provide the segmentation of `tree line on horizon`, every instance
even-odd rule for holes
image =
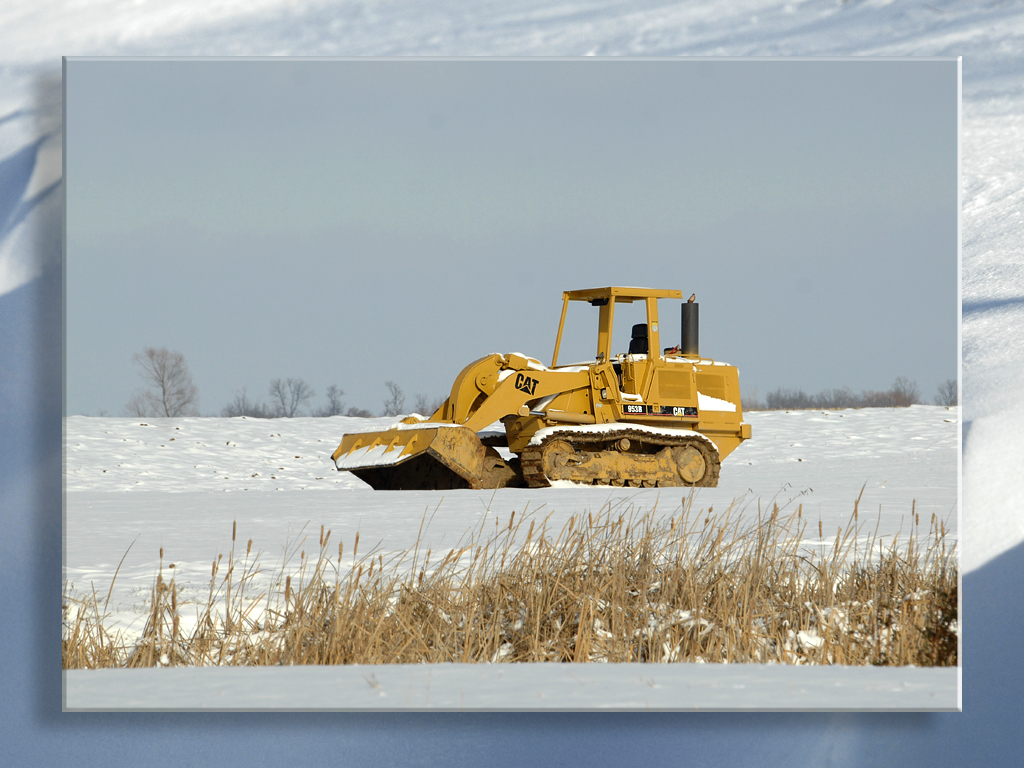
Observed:
[[[346,408],[343,399],[344,391],[334,383],[326,389],[326,404],[313,408],[311,403],[316,394],[314,389],[301,378],[276,378],[270,382],[268,403],[249,397],[245,386],[237,391],[232,401],[221,410],[222,417],[277,418],[347,416],[351,417],[396,416],[406,413],[406,397],[401,387],[393,381],[384,382],[388,393],[380,415],[354,406]],[[148,347],[132,357],[146,386],[134,395],[125,406],[126,416],[145,418],[199,416],[199,396],[183,354],[162,348]],[[824,390],[815,395],[808,395],[801,389],[781,387],[769,393],[762,402],[755,390],[742,397],[742,408],[747,411],[860,408],[871,407],[904,407],[922,402],[920,390],[916,383],[900,375],[888,390],[854,392],[848,387]],[[950,406],[959,404],[957,380],[949,379],[940,385],[933,401],[936,405]],[[429,416],[443,403],[444,398],[430,399],[417,393],[413,406],[415,412]]]
[[[343,399],[344,391],[334,383],[326,389],[326,403],[318,407],[311,406],[316,391],[301,378],[277,378],[271,381],[268,391],[269,402],[250,397],[245,386],[237,391],[233,399],[220,412],[223,417],[277,418],[346,416],[353,417],[396,416],[406,413],[406,397],[400,386],[392,381],[385,382],[388,395],[379,414],[354,406],[347,407]],[[132,357],[146,386],[134,395],[125,406],[125,416],[143,418],[199,416],[199,397],[184,355],[162,348],[148,347]],[[443,402],[444,398],[429,399],[425,395],[416,394],[413,407],[420,414],[431,415]]]
[[[384,382],[389,394],[379,415],[359,407],[346,407],[342,398],[344,391],[336,385],[330,385],[326,391],[327,403],[317,408],[308,406],[315,395],[315,390],[302,379],[273,379],[269,387],[270,403],[266,404],[258,400],[250,400],[245,388],[237,391],[233,400],[222,409],[221,415],[225,417],[280,418],[290,418],[300,416],[325,417],[344,415],[350,417],[370,418],[376,416],[396,416],[408,413],[405,409],[406,399],[402,387],[391,381]],[[442,403],[444,398],[431,401],[424,395],[416,395],[414,409],[418,414],[431,415]],[[303,406],[308,408],[308,412],[302,412]]]
[[[744,411],[786,410],[830,410],[875,407],[906,407],[916,404],[925,404],[917,383],[900,375],[889,389],[881,391],[865,390],[857,394],[849,387],[827,389],[810,396],[801,389],[780,387],[767,394],[762,402],[755,388],[751,394],[742,396],[742,406]],[[952,406],[959,404],[957,379],[949,379],[940,384],[932,401],[935,405]]]

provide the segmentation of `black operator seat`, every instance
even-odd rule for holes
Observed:
[[[632,325],[632,336],[627,354],[648,354],[648,329],[646,323]]]

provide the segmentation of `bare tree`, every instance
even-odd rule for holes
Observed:
[[[768,410],[781,410],[804,409],[814,407],[813,399],[805,393],[802,389],[782,388],[781,387],[767,394],[766,401]]]
[[[859,407],[868,408],[895,407],[897,404],[894,393],[891,389],[884,391],[865,390],[861,394]]]
[[[958,384],[956,379],[948,379],[939,386],[937,394],[934,401],[937,405],[948,406],[957,405],[959,401],[958,392]]]
[[[283,417],[292,418],[296,416],[300,407],[307,403],[315,395],[315,391],[303,380],[289,378],[285,380],[274,379],[271,383],[269,391],[276,414]]]
[[[257,401],[250,401],[247,396],[246,389],[244,388],[236,392],[234,400],[226,406],[222,411],[222,416],[227,417],[236,417],[273,418],[275,415],[273,411],[261,402]]]
[[[741,406],[744,411],[757,411],[766,410],[766,405],[759,397],[758,389],[754,388],[744,392],[741,397]]]
[[[335,385],[330,385],[327,389],[326,393],[328,401],[326,406],[317,409],[313,415],[320,417],[327,417],[341,415],[344,413],[344,403],[341,399],[345,392],[339,387]]]
[[[351,407],[346,411],[345,415],[350,417],[367,418],[373,418],[373,413],[365,409],[355,407]]]
[[[438,410],[445,402],[445,398],[436,398],[429,400],[424,394],[417,394],[415,398],[414,411],[420,415],[429,416]]]
[[[920,402],[920,391],[916,383],[900,375],[895,381],[891,390],[893,396],[894,404],[898,407],[904,407]]]
[[[389,391],[390,395],[389,399],[384,402],[384,409],[383,416],[396,416],[402,414],[405,408],[405,397],[401,388],[395,383],[388,380],[385,384]]]
[[[859,406],[860,400],[849,387],[826,389],[814,397],[815,408],[828,409],[838,409],[855,408]]]
[[[140,374],[147,384],[147,389],[135,394],[125,408],[127,415],[138,417],[174,417],[198,415],[198,391],[192,380],[185,358],[181,353],[169,351],[165,348],[146,347],[144,351],[133,356],[133,362],[141,368]]]

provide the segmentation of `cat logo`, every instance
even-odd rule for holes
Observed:
[[[530,395],[534,395],[538,380],[520,373],[516,375],[514,384],[515,388]]]

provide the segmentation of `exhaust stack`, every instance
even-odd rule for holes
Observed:
[[[699,304],[692,301],[681,304],[681,353],[686,356],[699,356]]]

